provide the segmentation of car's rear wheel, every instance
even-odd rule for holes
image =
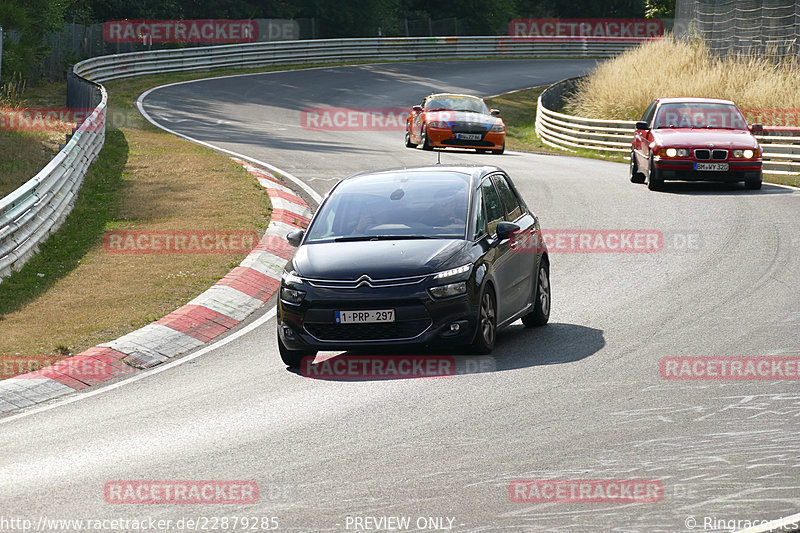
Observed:
[[[491,286],[486,285],[482,293],[476,333],[475,338],[471,346],[473,352],[483,355],[488,354],[493,350],[496,338],[496,299]]]
[[[630,181],[633,183],[644,183],[646,177],[639,171],[637,166],[634,152],[632,150],[631,154],[630,167]]]
[[[414,148],[417,146],[411,140],[410,133],[408,129],[406,129],[405,136],[405,146],[408,148]]]
[[[760,172],[757,178],[749,179],[745,181],[745,185],[746,189],[752,190],[756,190],[761,189],[762,185],[762,175]]]
[[[426,127],[423,127],[421,134],[421,145],[423,150],[429,150],[427,151],[433,150],[433,147],[429,142],[427,135],[427,131]]]
[[[279,335],[278,336],[278,342],[279,352],[282,360],[289,368],[299,368],[304,357],[312,357],[316,355],[316,351],[303,351],[289,350],[283,343]]]
[[[647,181],[648,189],[655,191],[660,190],[663,186],[664,181],[659,172],[654,166],[653,160],[651,155],[649,165]]]
[[[500,149],[492,150],[492,153],[495,154],[500,155],[504,153],[505,147],[505,142],[501,147]]]
[[[549,278],[549,265],[544,256],[540,262],[537,277],[537,288],[533,311],[522,317],[523,324],[527,327],[536,327],[545,325],[549,319],[551,303],[551,290]]]

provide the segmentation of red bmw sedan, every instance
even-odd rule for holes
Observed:
[[[762,184],[762,151],[753,134],[764,130],[760,124],[748,125],[742,113],[734,103],[727,100],[703,98],[661,98],[653,101],[635,127],[630,164],[630,180],[635,183],[647,183],[649,189],[654,190],[661,188],[665,180],[744,182],[747,189],[760,189]]]

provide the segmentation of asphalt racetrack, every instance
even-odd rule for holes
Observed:
[[[285,531],[399,530],[389,517],[408,517],[412,530],[447,526],[453,531],[604,531],[633,532],[726,531],[733,520],[768,520],[797,513],[800,503],[800,396],[796,379],[664,379],[661,365],[663,358],[800,356],[800,227],[798,191],[765,184],[761,191],[746,191],[742,185],[671,183],[660,193],[629,182],[627,165],[582,158],[511,152],[498,156],[448,149],[441,153],[442,164],[497,164],[509,173],[546,230],[628,230],[662,234],[661,248],[650,253],[574,253],[551,250],[553,301],[550,325],[532,331],[517,323],[500,333],[493,356],[464,362],[458,375],[444,379],[348,380],[310,379],[286,370],[277,353],[274,318],[220,347],[174,367],[75,401],[0,423],[0,509],[31,520],[140,518],[265,517]],[[408,108],[434,90],[471,92],[483,96],[549,83],[590,70],[593,60],[511,60],[404,63],[328,68],[206,80],[153,90],[143,101],[148,115],[168,129],[271,164],[298,177],[322,196],[340,178],[357,171],[435,163],[436,153],[404,148],[402,131],[317,131],[304,128],[302,110],[310,108]],[[103,487],[119,480],[250,480],[259,484],[258,502],[239,504],[131,505],[107,503]],[[652,503],[513,501],[508,489],[515,480],[655,480],[662,491]]]

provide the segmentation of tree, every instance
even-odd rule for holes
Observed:
[[[676,0],[645,0],[645,14],[647,18],[670,18],[674,17],[676,5]]]
[[[63,0],[3,0],[0,4],[0,25],[4,28],[3,43],[2,71],[3,79],[9,79],[16,74],[27,77],[32,66],[49,53],[49,49],[45,44],[45,36],[50,32],[59,29],[63,23],[65,4]]]

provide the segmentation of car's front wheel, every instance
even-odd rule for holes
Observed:
[[[631,154],[630,167],[630,181],[633,183],[644,183],[645,179],[645,175],[639,172],[634,153],[632,150]]]
[[[745,185],[746,189],[752,190],[756,190],[761,189],[762,185],[762,175],[760,172],[757,177],[752,179],[745,180]]]
[[[495,154],[500,155],[504,153],[505,147],[505,143],[500,147],[502,148],[498,149],[492,150],[492,153]]]
[[[496,299],[491,286],[487,285],[482,292],[476,334],[471,346],[473,352],[478,354],[485,355],[491,353],[494,347],[496,336]]]
[[[304,357],[312,357],[316,355],[316,351],[303,351],[289,350],[283,343],[279,335],[278,336],[278,342],[279,352],[282,360],[285,365],[291,368],[299,368]]]
[[[545,325],[549,319],[551,303],[551,290],[549,278],[549,264],[543,256],[539,266],[537,278],[537,288],[533,311],[522,317],[522,321],[525,327],[536,327]]]
[[[650,159],[649,164],[647,181],[648,189],[656,191],[662,189],[664,181],[659,172],[654,166],[653,159],[651,155]]]
[[[427,128],[423,127],[421,134],[421,145],[423,150],[429,150],[427,151],[433,150],[433,146],[430,143],[427,136]]]
[[[405,136],[405,146],[408,148],[415,148],[416,144],[411,141],[410,133],[408,129],[406,129]]]

